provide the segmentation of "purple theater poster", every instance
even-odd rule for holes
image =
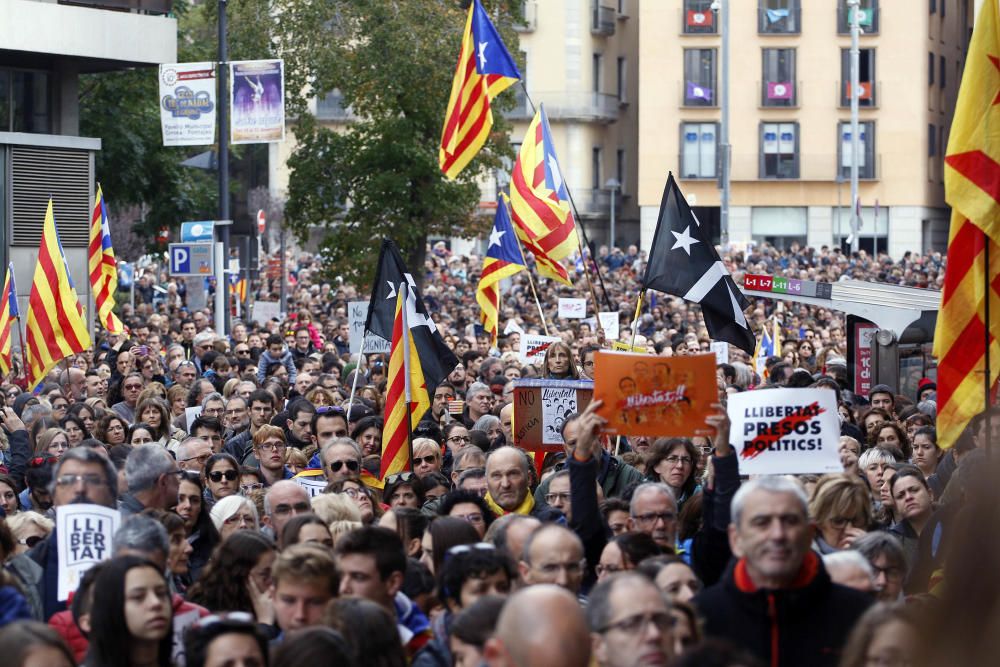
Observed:
[[[231,62],[231,132],[230,143],[237,144],[278,142],[283,140],[285,128],[283,60],[239,61]]]

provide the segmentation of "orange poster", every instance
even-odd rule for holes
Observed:
[[[718,402],[715,354],[671,357],[662,357],[620,352],[598,351],[595,356],[595,380],[593,400],[602,400],[604,404],[598,413],[609,421],[604,432],[615,435],[629,435],[687,437],[712,433],[705,423],[705,418],[714,412],[712,405]]]

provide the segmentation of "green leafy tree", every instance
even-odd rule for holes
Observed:
[[[382,236],[396,241],[417,276],[423,263],[428,235],[476,234],[484,231],[483,222],[473,216],[481,195],[476,179],[501,166],[503,158],[513,157],[507,134],[509,126],[498,111],[513,105],[513,96],[507,92],[494,102],[494,128],[485,147],[455,182],[447,180],[438,168],[438,146],[467,11],[457,0],[280,0],[273,4],[274,38],[286,63],[290,111],[297,119],[294,130],[297,147],[289,159],[290,179],[285,216],[287,226],[303,238],[315,225],[328,229],[322,245],[327,270],[362,285],[371,280]],[[308,95],[338,89],[357,119],[335,130],[324,126],[306,111]],[[519,54],[509,4],[487,1],[487,6],[511,54]]]

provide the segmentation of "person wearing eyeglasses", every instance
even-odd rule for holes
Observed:
[[[209,494],[208,500],[215,501],[238,493],[239,477],[239,465],[235,458],[225,453],[217,453],[209,457],[205,464],[204,475]]]
[[[130,424],[136,420],[136,415],[135,411],[137,404],[139,395],[143,388],[145,381],[141,373],[132,372],[125,375],[121,382],[121,390],[120,395],[122,400],[111,406],[111,410]]]
[[[679,511],[687,500],[700,490],[695,473],[697,464],[700,458],[700,453],[691,440],[684,438],[659,438],[654,441],[646,458],[647,480],[665,484],[671,489]]]
[[[333,482],[350,479],[359,479],[363,455],[358,444],[350,438],[336,438],[320,451],[320,456],[324,473],[328,482]]]
[[[429,438],[415,438],[413,444],[413,460],[412,465],[414,473],[420,478],[424,478],[432,473],[441,471],[442,461],[441,449],[437,442]]]
[[[276,539],[280,539],[285,525],[290,519],[296,516],[313,512],[308,493],[303,487],[291,480],[280,480],[269,488],[264,498],[264,513],[263,522],[270,530]]]
[[[210,512],[211,519],[222,541],[237,531],[247,530],[257,532],[260,528],[260,522],[255,504],[247,498],[239,495],[233,495],[222,499],[215,504]]]
[[[237,461],[242,462],[252,453],[252,437],[261,426],[269,424],[274,414],[274,398],[267,390],[257,389],[252,392],[248,400],[249,404],[249,427],[224,442],[223,451],[233,456]]]
[[[112,463],[94,448],[76,447],[67,451],[54,466],[52,499],[55,507],[76,503],[89,503],[114,508],[117,494],[117,473]],[[57,577],[46,576],[46,572],[54,572],[58,562],[58,538],[54,529],[47,538],[38,543],[35,547],[11,560],[7,567],[19,578],[35,619],[44,620],[66,608],[66,603],[57,600]]]
[[[671,613],[671,605],[648,577],[635,572],[623,572],[611,575],[595,586],[589,598],[586,613],[591,633],[594,662],[600,667],[632,667],[636,665],[652,667],[665,667],[673,657],[674,642],[673,637],[674,618]]]
[[[16,543],[14,552],[8,556],[12,557],[19,555],[33,548],[50,534],[54,527],[54,521],[34,511],[24,510],[12,516],[8,515],[5,522],[10,529]]]
[[[125,473],[128,489],[119,502],[119,509],[124,517],[139,513],[148,508],[166,510],[177,504],[180,471],[175,460],[165,449],[158,445],[142,445],[136,447],[129,453],[125,466]]]
[[[287,445],[284,431],[277,426],[266,425],[257,430],[253,437],[253,453],[259,463],[259,469],[263,475],[265,487],[269,487],[280,480],[291,479],[294,475],[290,469],[285,465],[288,445]]]
[[[572,531],[562,526],[554,524],[545,524],[531,534],[525,543],[518,565],[522,581],[525,585],[554,584],[565,588],[575,595],[580,594],[586,567],[586,560],[584,556],[584,546],[579,537]]]

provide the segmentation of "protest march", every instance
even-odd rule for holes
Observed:
[[[662,174],[663,194],[648,247],[589,241],[561,169],[546,106],[531,104],[530,124],[491,212],[470,252],[454,250],[453,238],[370,237],[375,276],[356,282],[303,241],[260,252],[272,271],[206,280],[227,246],[185,247],[182,261],[205,267],[181,271],[175,250],[143,254],[125,290],[102,186],[93,189],[85,275],[71,275],[57,192],[48,194],[30,289],[18,291],[13,260],[5,270],[0,306],[0,663],[18,667],[290,667],[300,665],[454,667],[821,667],[995,665],[1000,553],[997,378],[1000,373],[1000,200],[994,116],[1000,36],[997,2],[986,1],[972,33],[942,181],[953,213],[947,252],[889,253],[831,245],[718,242],[673,173]],[[470,0],[437,154],[438,177],[454,181],[494,136],[491,102],[525,79],[481,0]],[[285,61],[232,61],[233,144],[283,141]],[[210,111],[215,63],[199,62],[169,76],[174,93],[161,99],[165,143],[208,145],[215,128],[184,124]],[[788,21],[799,3],[761,3],[760,22]],[[685,21],[698,28],[715,19],[707,3],[684,3]],[[846,0],[857,29],[873,4]],[[713,91],[688,83],[707,102]],[[773,99],[787,89],[764,86]]]

